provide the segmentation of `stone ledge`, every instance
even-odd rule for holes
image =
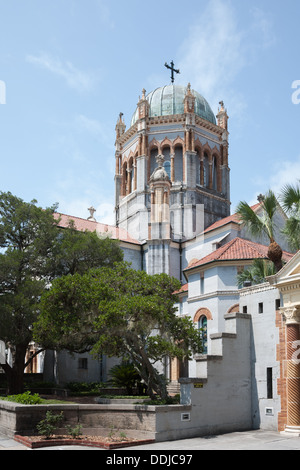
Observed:
[[[179,378],[179,383],[181,384],[200,383],[205,384],[209,381],[205,378],[189,377]],[[180,405],[183,406],[190,407],[191,409],[191,405]]]
[[[236,338],[237,336],[237,334],[233,333],[229,333],[223,332],[221,333],[214,333],[210,335],[210,338],[213,339],[230,338]]]
[[[194,360],[197,362],[203,362],[217,360],[222,360],[223,358],[223,356],[221,355],[202,355],[198,354],[200,355],[194,355]]]

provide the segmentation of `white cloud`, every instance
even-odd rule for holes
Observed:
[[[276,37],[273,28],[273,24],[270,15],[271,14],[264,11],[258,7],[254,7],[251,11],[253,18],[252,29],[253,27],[253,33],[258,35],[260,39],[260,45],[264,48],[268,48],[276,44]]]
[[[243,23],[243,29],[238,21],[237,12],[233,7],[231,2],[226,0],[209,0],[207,7],[199,18],[195,18],[187,36],[181,46],[178,54],[181,77],[186,84],[190,82],[193,88],[199,91],[208,100],[215,112],[220,100],[225,100],[225,105],[229,107],[231,116],[242,114],[247,106],[247,98],[239,93],[234,82],[245,68],[256,62],[261,51],[275,44],[275,38],[271,16],[259,8],[253,8],[249,5],[248,23]]]
[[[80,114],[75,116],[75,125],[78,130],[87,132],[103,145],[105,144],[108,148],[111,148],[111,144],[113,141],[113,137],[114,135],[112,129],[108,128],[106,124],[101,122],[98,120],[90,118],[82,114]]]
[[[30,63],[37,65],[64,79],[68,86],[78,91],[90,91],[94,87],[95,81],[95,77],[88,73],[80,70],[77,68],[69,61],[62,62],[61,60],[52,57],[45,53],[43,53],[38,56],[30,55],[26,55],[26,60]]]
[[[273,170],[267,178],[265,173],[263,178],[259,173],[252,181],[253,186],[256,188],[254,193],[250,200],[246,201],[251,205],[257,203],[257,196],[260,194],[265,194],[269,189],[273,191],[278,197],[286,184],[291,184],[296,185],[300,180],[300,154],[295,160],[291,161],[292,160],[278,161],[273,163]]]
[[[59,203],[58,212],[77,217],[87,219],[90,215],[88,208],[92,205],[96,210],[94,216],[97,222],[106,224],[111,225],[115,225],[114,205],[113,201],[108,199],[108,196],[105,197],[105,201],[99,204],[95,204],[95,200],[104,199],[100,197],[98,193],[96,197],[90,197],[85,194],[82,198],[73,197],[63,199],[61,197]]]
[[[287,161],[289,160],[284,161],[276,162],[273,174],[271,174],[270,181],[270,186],[276,193],[280,191],[286,184],[293,184],[297,183],[300,178],[300,156],[293,161]]]
[[[216,92],[219,96],[223,87],[229,84],[245,64],[245,58],[242,52],[241,46],[243,37],[243,33],[239,31],[235,17],[235,12],[229,4],[220,0],[211,0],[199,21],[190,28],[189,34],[182,45],[181,49],[179,53],[181,74],[189,81],[191,81],[192,87],[202,92],[209,101],[216,96]]]

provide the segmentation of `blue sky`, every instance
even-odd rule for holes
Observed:
[[[185,85],[189,83],[208,100],[216,115],[220,99],[224,101],[229,115],[232,213],[240,199],[255,203],[257,195],[271,189],[279,191],[286,182],[296,183],[300,176],[300,105],[292,102],[292,83],[300,79],[299,28],[300,4],[299,0],[196,0],[180,1],[154,0],[150,2],[111,0],[0,0],[0,152],[1,158],[0,191],[9,191],[27,201],[34,199],[44,208],[57,202],[61,212],[85,218],[89,215],[87,209],[92,204],[97,210],[95,217],[100,221],[113,224],[115,148],[115,126],[119,113],[123,112],[128,127],[142,89],[150,90],[170,83],[170,75],[163,63],[173,60],[182,73],[176,77],[176,83]]]

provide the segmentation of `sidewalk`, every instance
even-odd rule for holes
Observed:
[[[145,450],[150,451],[178,451],[215,450],[300,450],[300,438],[294,437],[288,437],[277,432],[271,431],[253,430],[255,431],[237,432],[221,435],[186,439],[174,441],[160,442],[143,446],[131,447],[119,450],[134,451],[141,451]],[[25,446],[5,436],[0,435],[0,450],[32,450]],[[76,446],[59,446],[55,447],[49,447],[35,450],[102,450],[104,449]],[[113,452],[118,452],[118,449]]]

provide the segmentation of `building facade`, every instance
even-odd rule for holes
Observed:
[[[179,293],[178,315],[189,316],[203,334],[203,352],[187,363],[174,360],[165,361],[162,370],[170,383],[170,390],[177,391],[181,388],[183,402],[195,401],[207,418],[214,415],[214,408],[228,403],[229,414],[240,413],[241,421],[254,428],[282,430],[287,412],[286,393],[282,391],[286,384],[286,377],[278,351],[284,348],[282,341],[284,327],[281,322],[280,308],[283,304],[283,296],[277,285],[266,284],[239,289],[237,283],[237,274],[257,258],[267,259],[268,240],[253,238],[240,221],[237,215],[230,213],[230,181],[228,116],[223,101],[215,117],[207,101],[189,85],[185,87],[172,84],[147,93],[143,90],[127,130],[121,112],[116,125],[115,158],[115,226],[107,226],[96,222],[63,215],[60,223],[66,227],[71,218],[78,230],[95,230],[120,240],[125,260],[130,261],[133,267],[154,274],[164,272],[180,279],[182,287]],[[51,375],[54,369],[60,382],[106,380],[113,362],[104,358],[99,366],[88,355],[73,358],[63,355],[50,359],[45,368]],[[283,258],[289,265],[292,256],[280,231],[287,218],[279,205],[276,215],[277,239],[284,251]],[[262,209],[259,202],[251,208],[259,215]],[[209,398],[203,409],[203,397]],[[211,399],[215,391],[215,400]]]
[[[180,263],[182,243],[187,240],[192,239],[217,220],[230,215],[230,194],[228,156],[228,117],[223,102],[216,119],[207,101],[189,85],[185,87],[171,84],[157,89],[148,94],[143,89],[142,96],[139,100],[127,132],[122,113],[116,125],[116,149],[115,200],[116,226],[124,229],[142,242],[148,242],[144,254],[144,265],[150,274],[161,272],[172,273],[179,277],[182,270]]]

